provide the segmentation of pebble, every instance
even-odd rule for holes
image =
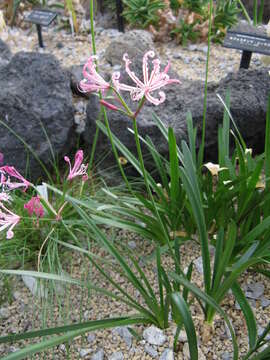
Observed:
[[[258,299],[263,295],[265,286],[264,288],[264,286],[263,283],[259,282],[256,283],[254,282],[247,285],[247,289],[245,293],[246,297],[257,300]]]
[[[96,335],[92,333],[88,335],[87,338],[87,342],[90,344],[94,343],[95,339],[96,339]]]
[[[143,337],[149,344],[154,345],[162,346],[165,342],[166,341],[166,337],[161,329],[158,328],[154,326],[152,326],[144,330],[143,335]]]
[[[258,326],[258,334],[260,337],[263,333],[265,329],[259,325]],[[269,341],[270,339],[270,334],[268,333],[265,338],[265,340]]]
[[[179,334],[178,341],[183,342],[187,342],[187,335],[185,331],[183,330],[181,330]]]
[[[20,350],[18,347],[12,346],[9,348],[9,351],[12,353],[14,353]]]
[[[231,353],[227,352],[226,352],[222,354],[222,360],[232,360],[233,359],[233,355]]]
[[[43,298],[47,298],[47,294],[48,292],[46,288],[45,290],[43,284],[39,282],[38,284],[37,279],[31,276],[27,276],[23,275],[22,278],[23,281],[26,286],[34,296],[37,296]]]
[[[170,349],[165,349],[161,355],[159,360],[174,360],[174,354],[172,350]]]
[[[81,349],[79,353],[80,357],[83,358],[87,356],[87,355],[91,353],[91,349]]]
[[[4,319],[8,319],[10,316],[10,312],[8,308],[3,307],[1,308],[0,309],[0,318]]]
[[[116,333],[123,339],[129,349],[132,345],[132,340],[133,336],[130,332],[127,327],[118,327],[112,331],[114,332],[112,333]]]
[[[158,355],[158,353],[156,349],[151,346],[147,344],[146,344],[144,348],[144,351],[153,358],[156,358]]]
[[[114,352],[110,357],[109,355],[108,360],[124,360],[124,356],[122,352],[120,351],[116,352]]]
[[[135,241],[129,241],[128,243],[129,249],[130,247],[133,251],[136,247],[137,246]]]
[[[67,351],[66,346],[64,344],[60,344],[59,349],[62,353],[66,353]]]
[[[202,258],[201,256],[196,259],[194,261],[195,266],[197,270],[200,274],[203,274],[203,265]]]
[[[104,358],[104,350],[102,349],[98,350],[91,358],[91,360],[103,360]]]
[[[270,304],[270,300],[265,298],[263,295],[260,299],[261,301],[261,306],[264,308],[268,307]]]

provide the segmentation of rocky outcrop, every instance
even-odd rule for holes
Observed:
[[[0,69],[3,66],[7,65],[10,60],[12,56],[11,52],[8,46],[5,42],[0,39]]]
[[[122,64],[123,53],[127,53],[131,59],[137,56],[142,56],[145,52],[149,50],[154,49],[154,45],[152,40],[152,36],[149,32],[142,30],[134,30],[126,32],[125,34],[119,33],[119,35],[116,39],[112,40],[110,44],[107,48],[105,52],[105,59],[112,65],[117,65]]]
[[[231,97],[231,112],[238,127],[248,146],[253,148],[255,152],[263,151],[267,102],[270,86],[270,79],[267,68],[258,70],[242,70],[237,73],[230,74],[218,84],[209,84],[208,91],[206,128],[206,141],[205,145],[206,159],[211,160],[217,160],[217,140],[218,126],[222,123],[224,108],[217,96],[218,93],[225,100],[226,91],[230,89]],[[186,116],[189,110],[192,114],[194,124],[198,129],[198,140],[200,137],[202,128],[204,83],[182,80],[182,85],[171,85],[164,88],[166,95],[166,101],[157,107],[147,102],[138,116],[137,121],[140,135],[144,137],[149,136],[161,154],[168,156],[168,146],[153,120],[153,112],[161,119],[165,126],[173,128],[178,143],[187,137]],[[136,155],[136,148],[133,136],[127,128],[132,128],[132,121],[121,113],[111,110],[107,110],[111,131]],[[84,136],[85,141],[91,146],[95,132],[95,125],[99,110],[99,104],[96,96],[91,95],[87,107],[87,115],[86,128]],[[98,154],[110,152],[111,146],[106,136],[100,134],[98,145]],[[135,60],[131,65],[132,70],[142,78],[141,59]],[[123,73],[122,82],[132,84],[127,75]],[[128,94],[123,94],[125,98],[133,109],[135,104],[131,102]],[[107,158],[107,165],[112,166],[112,155]],[[146,150],[143,146],[145,156],[146,158]],[[175,73],[171,77],[176,78]],[[151,162],[147,165],[151,167]]]
[[[44,173],[35,157],[39,158],[48,168],[53,160],[50,148],[51,145],[56,157],[62,157],[72,144],[73,134],[72,130],[74,121],[70,80],[67,73],[63,71],[55,57],[47,54],[29,53],[22,52],[15,54],[8,64],[0,69],[0,118],[6,125],[0,124],[0,135],[1,139],[0,150],[4,155],[5,163],[16,167],[21,173],[29,175],[31,179],[36,179],[43,175]],[[30,152],[18,137],[21,137],[31,150]]]

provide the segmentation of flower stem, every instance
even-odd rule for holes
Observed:
[[[208,37],[208,46],[206,64],[206,75],[205,80],[204,95],[203,114],[202,135],[201,143],[199,151],[198,160],[198,166],[201,167],[203,162],[204,156],[205,138],[206,126],[206,122],[207,102],[207,88],[208,82],[209,62],[210,56],[211,36],[212,24],[213,4],[213,0],[210,0],[209,18]]]

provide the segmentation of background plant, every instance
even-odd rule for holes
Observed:
[[[148,27],[151,24],[155,24],[159,21],[157,11],[164,8],[164,2],[161,0],[123,0],[125,7],[125,11],[124,9],[123,15],[129,23],[133,26],[138,26],[144,28]]]

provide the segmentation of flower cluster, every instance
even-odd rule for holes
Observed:
[[[13,228],[20,222],[20,216],[19,216],[8,209],[4,203],[11,203],[12,199],[10,192],[17,189],[21,189],[25,192],[30,186],[34,188],[34,185],[23,177],[13,166],[6,166],[0,166],[0,185],[1,189],[0,196],[0,232],[6,230],[6,238],[10,239],[14,237]],[[88,165],[82,164],[83,160],[83,151],[79,149],[75,155],[75,161],[72,169],[69,157],[65,156],[64,160],[69,163],[69,173],[67,180],[72,180],[78,176],[82,176],[82,180],[85,181],[88,179],[87,171]],[[24,209],[28,211],[29,216],[35,216],[38,224],[39,218],[43,217],[45,212],[42,203],[44,200],[47,204],[47,200],[38,196],[32,196],[28,202],[24,204]],[[0,161],[3,162],[3,156],[1,152]]]
[[[125,91],[129,92],[132,100],[135,101],[139,101],[145,98],[147,100],[154,105],[158,105],[164,102],[166,98],[165,92],[161,91],[158,93],[159,97],[154,97],[153,93],[157,91],[164,86],[175,83],[180,83],[179,79],[170,79],[168,73],[170,66],[169,62],[163,71],[160,70],[160,60],[156,58],[152,60],[152,70],[150,74],[149,73],[148,57],[152,58],[156,57],[154,51],[147,51],[143,57],[142,67],[143,73],[143,80],[140,80],[130,68],[131,63],[132,63],[127,54],[124,54],[123,59],[125,63],[125,69],[130,78],[132,79],[136,86],[131,86],[120,82],[120,72],[115,72],[112,74],[111,83],[106,82],[96,71],[96,63],[95,65],[96,56],[91,56],[90,58],[84,67],[83,72],[84,79],[80,82],[79,87],[82,92],[94,92],[101,91],[102,95],[106,95],[106,92],[111,88],[119,99],[120,97],[119,91]],[[120,109],[109,103],[103,100],[102,99],[102,104],[113,110],[120,110]]]

